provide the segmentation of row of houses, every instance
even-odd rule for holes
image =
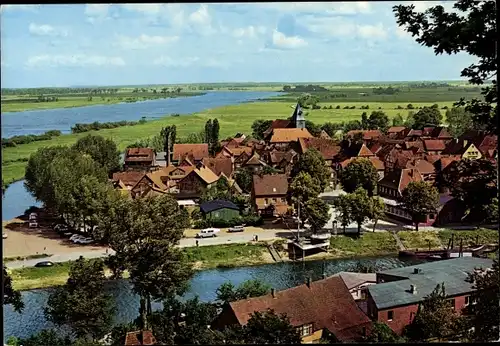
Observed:
[[[493,260],[471,257],[458,258],[381,271],[374,274],[350,273],[344,272],[316,281],[307,279],[305,284],[281,291],[272,290],[269,294],[259,297],[244,299],[226,304],[218,317],[212,324],[212,328],[219,329],[236,324],[245,325],[254,311],[262,312],[271,309],[280,314],[286,314],[292,325],[300,331],[303,343],[316,342],[323,338],[331,338],[338,342],[359,342],[370,333],[374,322],[386,323],[395,333],[401,335],[405,327],[412,322],[421,303],[432,293],[436,286],[444,283],[447,299],[450,303],[450,308],[460,314],[464,313],[464,308],[475,302],[472,296],[474,292],[473,284],[468,279],[468,274],[480,270],[490,270]]]
[[[311,148],[318,149],[330,171],[330,184],[332,188],[337,185],[339,177],[350,162],[358,158],[366,158],[372,163],[379,175],[378,193],[384,200],[388,216],[410,223],[410,216],[398,206],[397,198],[411,181],[425,181],[436,184],[436,178],[460,160],[485,158],[493,161],[497,159],[497,136],[470,130],[459,138],[453,138],[444,127],[427,127],[422,130],[414,130],[403,127],[391,127],[385,134],[378,130],[350,131],[342,141],[332,139],[323,130],[318,137],[313,137],[305,127],[305,120],[298,104],[290,120],[278,119],[273,121],[261,140],[248,138],[241,134],[221,142],[221,148],[213,157],[209,153],[208,144],[174,144],[172,153],[155,153],[151,148],[129,148],[125,154],[125,172],[114,173],[113,180],[117,187],[135,198],[152,194],[171,193],[182,203],[195,203],[203,191],[217,183],[220,178],[226,179],[234,193],[243,193],[234,179],[234,173],[239,169],[245,169],[253,173],[252,189],[251,193],[254,206],[262,215],[274,215],[287,213],[291,208],[288,204],[287,194],[291,171],[300,156]],[[423,225],[454,222],[460,219],[462,211],[447,191],[442,189],[439,213],[427,217]],[[261,174],[265,167],[272,167],[278,174]]]

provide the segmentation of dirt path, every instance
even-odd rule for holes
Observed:
[[[406,249],[406,248],[400,239],[396,232],[392,231],[394,232],[391,232],[392,235],[396,241],[397,244],[400,251],[405,251]]]

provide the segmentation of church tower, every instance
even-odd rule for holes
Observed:
[[[292,123],[294,128],[298,128],[303,129],[306,127],[305,124],[305,118],[303,114],[303,112],[298,102],[297,104],[294,111],[294,112],[292,116]]]

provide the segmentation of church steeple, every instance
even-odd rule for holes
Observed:
[[[297,103],[294,112],[292,116],[292,122],[294,127],[304,129],[305,127],[305,120],[302,109],[301,108],[299,103]]]

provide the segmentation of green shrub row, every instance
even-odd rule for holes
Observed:
[[[8,138],[2,138],[2,148],[9,147],[14,147],[20,144],[26,144],[37,141],[48,140],[52,139],[52,137],[56,137],[62,135],[61,131],[57,130],[51,130],[39,135],[25,135],[15,136]]]

